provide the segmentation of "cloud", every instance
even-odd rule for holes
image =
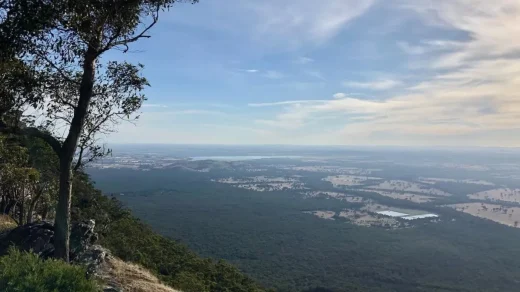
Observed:
[[[426,48],[422,46],[413,46],[406,42],[397,42],[397,46],[404,52],[411,55],[420,55],[426,53]]]
[[[344,93],[337,93],[333,95],[333,98],[338,99],[346,98],[348,96]]]
[[[399,92],[394,96],[388,96],[380,100],[349,97],[346,93],[336,93],[330,100],[317,100],[313,103],[281,102],[282,110],[271,119],[262,121],[262,124],[284,131],[302,129],[306,129],[311,122],[316,122],[318,117],[334,117],[334,125],[341,125],[339,130],[322,137],[325,144],[336,143],[342,144],[354,141],[361,144],[372,143],[408,144],[425,145],[421,143],[454,145],[468,143],[469,139],[482,146],[520,146],[520,141],[508,139],[484,139],[491,134],[505,131],[520,132],[520,126],[517,122],[520,118],[520,77],[520,56],[516,58],[503,58],[476,60],[465,63],[465,66],[443,71],[412,86],[406,91]],[[325,129],[332,124],[328,122],[320,127]]]
[[[285,77],[286,76],[282,73],[277,71],[272,70],[268,70],[263,76],[270,79],[281,79]]]
[[[250,73],[256,73],[259,71],[255,69],[247,69],[249,70],[245,70],[245,72]]]
[[[314,59],[306,57],[301,57],[294,61],[295,64],[297,64],[303,65],[308,64],[314,62]]]
[[[346,81],[342,83],[345,87],[364,89],[373,90],[385,90],[394,88],[398,86],[402,85],[402,82],[394,80],[388,79],[380,79],[382,80],[378,80],[370,82],[362,82]]]
[[[392,0],[392,12],[407,13],[417,27],[403,39],[395,40],[395,33],[373,40],[363,30],[349,35],[349,42],[368,42],[381,57],[376,61],[362,58],[366,50],[352,51],[343,40],[335,44],[331,41],[371,7],[374,1],[328,0],[323,3],[309,0],[292,1],[258,0],[241,0],[234,3],[242,9],[233,12],[234,17],[244,18],[247,25],[240,26],[229,24],[244,34],[233,32],[232,36],[247,36],[259,41],[252,58],[269,56],[267,65],[280,71],[257,71],[258,76],[275,79],[283,79],[285,73],[293,76],[309,74],[311,66],[295,66],[302,70],[293,72],[274,61],[297,62],[291,58],[312,52],[314,58],[326,61],[319,53],[341,52],[348,56],[348,64],[340,63],[341,58],[321,69],[331,80],[346,70],[359,71],[359,76],[366,76],[367,70],[390,70],[370,79],[345,79],[343,90],[331,87],[323,81],[322,89],[314,83],[320,80],[311,79],[288,86],[292,78],[276,83],[276,90],[257,92],[250,98],[268,95],[265,102],[250,103],[243,109],[248,118],[235,123],[248,128],[268,131],[271,139],[260,143],[276,143],[286,141],[294,143],[356,144],[465,145],[520,146],[520,42],[515,42],[515,36],[520,35],[520,0]],[[389,41],[414,59],[420,59],[410,72],[406,72],[408,58],[391,50],[380,52]],[[368,30],[384,29],[387,20],[372,21],[367,17]],[[297,46],[298,55],[273,53],[271,47],[290,50]],[[226,115],[216,116],[203,112],[190,114],[209,114],[208,123]],[[333,90],[341,91],[327,98],[319,95]],[[320,129],[322,136],[310,134],[313,129]],[[374,94],[377,98],[356,94],[350,92]],[[301,59],[299,63],[315,65]],[[395,80],[390,76],[404,76]],[[296,96],[290,101],[289,95]],[[254,125],[242,125],[247,122]]]
[[[329,0],[318,3],[312,0],[286,1],[266,0],[262,1],[250,0],[244,2],[252,13],[256,19],[255,33],[260,40],[280,41],[284,43],[290,42],[294,45],[297,45],[308,42],[315,43],[321,43],[327,41],[336,35],[350,22],[367,11],[375,1],[373,0]]]
[[[492,58],[498,58],[520,53],[520,43],[512,41],[511,37],[520,34],[519,20],[520,2],[507,0],[485,1],[455,0],[438,0],[435,5],[431,5],[431,1],[426,0],[406,1],[405,7],[418,13],[428,23],[466,33],[468,40],[459,43],[457,48],[439,58],[432,64],[432,68],[454,68],[460,66],[464,66],[473,61]],[[448,39],[447,45],[452,46]]]

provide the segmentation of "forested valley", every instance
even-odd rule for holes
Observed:
[[[209,172],[196,172],[180,168],[147,170],[117,169],[90,169],[99,187],[114,195],[132,209],[135,214],[161,233],[184,242],[202,255],[217,258],[224,258],[267,287],[282,291],[508,291],[516,284],[516,277],[520,262],[511,256],[519,251],[520,232],[516,229],[438,206],[466,201],[465,194],[493,188],[485,185],[439,182],[434,186],[453,193],[453,197],[439,197],[436,203],[417,203],[385,197],[373,192],[362,192],[351,189],[341,190],[350,196],[360,196],[400,210],[419,209],[440,215],[441,220],[418,220],[408,227],[393,230],[388,228],[358,226],[337,215],[328,221],[306,214],[313,210],[327,210],[339,213],[346,208],[357,210],[362,206],[358,203],[324,197],[305,198],[299,190],[290,189],[262,192],[237,188],[232,185],[217,183],[218,178],[228,178],[231,174],[237,181],[252,175],[247,169],[265,169],[256,173],[257,177],[291,177],[296,174],[307,188],[331,192],[342,192],[321,179],[325,174],[308,172],[280,170],[272,166],[284,169],[289,165],[301,167],[297,159],[290,161],[279,159],[256,163],[252,162],[224,164],[216,161]],[[378,173],[395,178],[412,180],[413,174],[401,166],[401,176],[394,171]],[[200,169],[208,168],[208,162],[200,161]],[[432,168],[423,168],[425,172],[435,173]],[[460,171],[452,176],[466,177]]]

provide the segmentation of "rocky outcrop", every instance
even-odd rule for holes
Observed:
[[[0,234],[0,256],[7,254],[10,246],[14,246],[25,251],[31,251],[37,254],[43,258],[50,258],[54,253],[54,226],[48,222],[38,222],[24,225]],[[73,261],[97,241],[97,234],[94,232],[95,222],[91,220],[85,222],[78,222],[73,224],[71,229],[70,246],[70,257]]]
[[[53,239],[54,233],[54,229],[53,225],[47,222],[40,222],[36,223],[31,223],[5,232],[0,235],[0,256],[6,255],[8,253],[9,247],[14,246],[22,250],[34,252],[42,257],[46,258],[52,255],[54,251]]]
[[[11,245],[21,250],[33,252],[43,258],[50,258],[54,253],[54,225],[48,222],[36,222],[17,227],[13,229],[0,234],[0,256],[7,254]],[[82,222],[77,222],[72,224],[70,240],[70,258],[72,263],[85,266],[87,270],[87,276],[92,277],[98,277],[102,270],[102,267],[109,255],[109,251],[100,246],[95,244],[98,237],[94,231],[95,223],[93,220]],[[121,292],[123,290],[115,286],[107,285],[103,291],[114,291]]]
[[[126,263],[112,256],[108,250],[99,245],[95,244],[98,237],[94,231],[95,223],[93,220],[82,222],[73,223],[71,230],[70,247],[70,258],[72,263],[86,267],[88,277],[93,277],[102,280],[105,284],[103,288],[103,292],[120,292],[129,291],[142,292],[146,291],[169,292],[179,292],[171,288],[161,284],[159,280],[153,275],[141,267],[131,264]],[[26,251],[31,251],[43,258],[50,258],[54,253],[54,226],[48,222],[37,222],[18,227],[0,234],[0,256],[7,254],[11,246]]]

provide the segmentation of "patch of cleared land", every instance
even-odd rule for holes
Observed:
[[[428,212],[422,210],[410,209],[398,208],[371,202],[371,203],[366,204],[361,210],[377,213],[381,214],[381,212],[389,212],[388,214],[396,213],[394,217],[396,217],[422,215],[428,214]],[[397,213],[401,213],[401,215],[397,215]],[[392,215],[387,215],[390,216]]]
[[[365,187],[368,189],[384,190],[398,192],[411,192],[424,194],[428,195],[439,196],[452,196],[449,193],[417,183],[399,180],[389,180],[374,186]]]
[[[249,177],[240,179],[231,177],[217,180],[215,181],[222,183],[232,184],[251,183],[278,183],[295,182],[299,181],[296,178],[292,177],[272,177],[260,176],[257,176],[253,177]]]
[[[407,221],[429,218],[433,219],[432,222],[436,222],[438,215],[425,212],[426,211],[396,208],[370,202],[360,209],[346,209],[337,214],[338,217],[343,217],[347,219],[352,223],[360,226],[373,227],[382,227],[392,229],[411,226]],[[309,211],[304,213],[312,214],[320,218],[325,219],[333,220],[336,213],[332,211]]]
[[[358,196],[352,196],[347,194],[335,192],[321,191],[307,191],[309,192],[305,192],[301,193],[304,194],[306,199],[307,198],[318,197],[323,196],[336,199],[343,200],[349,202],[362,202],[367,201],[363,198]]]
[[[430,202],[434,200],[434,197],[427,196],[410,193],[393,192],[385,191],[373,191],[383,196],[401,200],[406,200],[417,203],[423,203]]]
[[[220,183],[230,184],[235,187],[240,188],[262,192],[267,191],[276,191],[294,189],[298,190],[305,189],[304,183],[300,182],[297,178],[291,177],[277,177],[255,176],[257,177],[240,178],[227,178],[215,180],[211,180]]]
[[[312,214],[318,217],[323,219],[334,220],[335,212],[331,211],[308,211],[303,213]]]
[[[377,171],[381,171],[381,169],[366,169],[346,167],[332,166],[295,166],[291,167],[287,167],[283,169],[288,169],[298,171],[318,172],[327,173],[347,174],[352,175],[369,175]]]
[[[471,199],[481,200],[498,201],[502,201],[520,203],[520,189],[500,188],[498,189],[489,190],[467,195]]]
[[[461,183],[470,184],[485,185],[492,186],[495,184],[494,183],[482,180],[478,180],[468,179],[460,180],[445,178],[425,178],[421,177],[418,181],[422,183],[433,184],[440,182],[446,182]]]
[[[305,189],[304,184],[299,182],[282,182],[278,183],[273,183],[251,184],[236,184],[233,186],[240,188],[256,191],[262,192],[269,191],[291,190],[296,190]]]
[[[452,208],[458,211],[466,213],[474,216],[491,220],[496,222],[502,224],[517,228],[520,228],[520,207],[513,207],[497,205],[498,204],[480,203],[477,202],[473,203],[466,203],[450,205],[446,206]]]
[[[363,185],[366,181],[371,180],[379,180],[382,178],[374,177],[363,176],[343,175],[337,175],[333,176],[329,176],[323,179],[325,181],[331,182],[334,187],[341,186],[356,186]]]
[[[352,223],[360,226],[371,227],[382,227],[386,228],[395,229],[400,228],[398,227],[408,226],[405,222],[404,224],[393,218],[387,217],[381,215],[373,214],[365,211],[355,210],[344,210],[338,214],[339,217],[343,217],[347,219]]]

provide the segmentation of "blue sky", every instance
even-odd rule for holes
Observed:
[[[139,62],[145,65],[145,75],[153,86],[146,91],[148,99],[136,124],[120,124],[117,131],[106,139],[110,143],[267,144],[449,146],[520,146],[520,41],[520,2],[516,0],[289,0],[201,0],[198,5],[179,4],[163,15],[150,38],[135,44],[127,54],[113,53],[107,57]]]

